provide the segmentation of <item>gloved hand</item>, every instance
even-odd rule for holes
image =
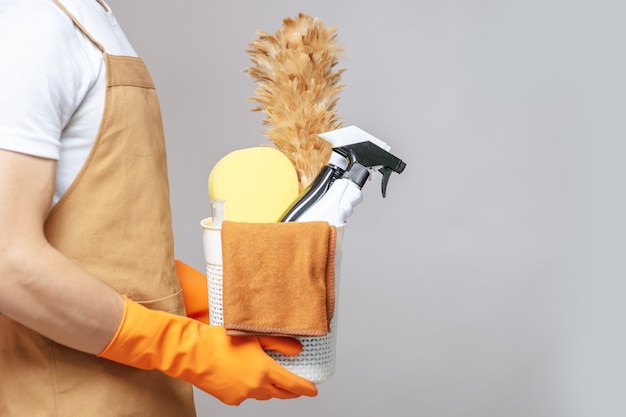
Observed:
[[[124,316],[116,334],[106,348],[98,356],[140,369],[157,369],[170,376],[189,382],[227,404],[237,405],[249,398],[264,400],[272,398],[292,398],[317,395],[317,388],[313,383],[292,373],[281,366],[265,353],[264,349],[273,350],[290,356],[301,352],[301,344],[296,339],[272,337],[241,337],[227,336],[223,327],[206,325],[195,320],[160,311],[150,310],[126,298]]]
[[[176,260],[176,273],[182,290],[187,317],[209,324],[208,288],[207,279],[206,275],[181,261]]]

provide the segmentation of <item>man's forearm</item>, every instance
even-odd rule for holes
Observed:
[[[7,316],[60,343],[79,350],[96,354],[103,350],[116,331],[123,315],[124,303],[121,295],[97,279],[91,276],[49,244],[44,234],[44,224],[50,210],[55,183],[56,161],[7,151],[0,150],[0,242],[0,310]]]
[[[123,298],[114,290],[90,275],[50,246],[44,243],[31,248],[13,247],[0,256],[0,310],[7,316],[59,343],[79,350],[94,354],[100,353],[104,349],[115,333],[121,320],[124,308]]]

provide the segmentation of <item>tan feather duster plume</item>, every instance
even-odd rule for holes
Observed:
[[[314,179],[323,165],[327,163],[332,150],[330,144],[316,135],[343,126],[334,110],[344,85],[339,83],[341,76],[345,69],[335,69],[345,49],[337,43],[336,28],[326,27],[322,21],[301,13],[294,19],[285,17],[283,27],[273,35],[263,31],[257,31],[258,38],[250,43],[248,52],[254,65],[245,71],[257,82],[255,96],[249,99],[260,104],[252,111],[263,111],[266,115],[262,123],[270,127],[263,133],[289,158],[296,168],[301,189],[306,188]]]

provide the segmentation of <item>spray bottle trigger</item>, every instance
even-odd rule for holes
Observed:
[[[383,167],[378,170],[383,176],[381,184],[383,198],[387,197],[386,196],[386,191],[389,180],[393,171],[391,168],[387,167]]]

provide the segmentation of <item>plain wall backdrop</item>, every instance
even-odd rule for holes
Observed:
[[[246,49],[258,28],[273,33],[281,27],[283,18],[303,12],[337,27],[339,41],[346,47],[344,89],[337,110],[346,125],[356,125],[386,141],[407,164],[404,174],[392,176],[385,200],[380,195],[380,174],[366,185],[364,199],[346,226],[340,291],[337,368],[331,380],[319,386],[319,397],[289,401],[247,402],[232,408],[197,390],[198,416],[287,416],[564,417],[609,417],[626,415],[626,373],[624,325],[626,201],[624,197],[626,82],[624,3],[616,1],[502,0],[309,1],[109,0],[110,6],[154,76],[161,102],[167,140],[177,257],[204,271],[200,220],[211,214],[206,181],[215,162],[233,150],[270,143],[263,135],[262,114],[251,112],[255,84],[242,70],[251,65]]]

